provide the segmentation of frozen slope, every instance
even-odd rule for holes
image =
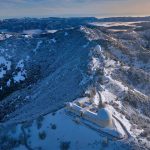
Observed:
[[[48,120],[51,120],[51,113],[65,106],[65,102],[69,102],[88,95],[91,93],[93,99],[97,102],[99,101],[98,93],[100,93],[102,101],[106,103],[108,108],[125,126],[131,135],[133,140],[129,141],[127,140],[121,141],[122,144],[128,147],[128,149],[149,149],[149,138],[150,130],[149,126],[150,122],[150,113],[149,109],[150,105],[149,91],[150,87],[150,62],[149,58],[150,54],[149,49],[150,46],[148,33],[149,29],[131,27],[125,31],[117,31],[110,30],[106,27],[100,27],[88,25],[69,29],[63,29],[54,33],[46,33],[34,35],[33,36],[20,34],[15,34],[8,38],[2,40],[0,44],[0,53],[3,60],[1,63],[1,73],[4,75],[0,79],[1,86],[0,91],[0,111],[1,109],[0,118],[2,125],[2,134],[5,134],[4,130],[6,130],[6,138],[10,136],[7,130],[9,125],[13,123],[21,123],[16,126],[18,132],[20,127],[26,125],[30,121],[34,120],[38,117],[47,114]],[[71,138],[82,129],[82,135],[86,132],[90,135],[81,139],[80,134],[70,141],[74,145],[72,149],[80,145],[87,148],[92,149],[88,144],[90,140],[93,144],[97,139],[97,134],[90,130],[81,126],[76,126],[66,115],[56,115],[54,118],[61,127],[62,121],[69,131],[68,136],[65,136],[66,128],[62,127],[56,135],[54,139],[54,143],[56,142],[56,138],[62,137],[61,140],[65,139],[66,145],[68,145],[68,139]],[[34,148],[35,145],[33,135],[37,136],[38,132],[34,130],[34,123],[27,127],[27,129],[32,130],[29,140]],[[47,121],[43,121],[44,130],[48,133],[48,141],[52,139],[52,135],[47,128]],[[48,146],[45,140],[41,144],[39,141],[39,146]],[[82,142],[83,139],[83,145],[77,141],[78,137]],[[2,145],[2,147],[7,143],[4,139]],[[69,134],[73,129],[75,134]],[[60,143],[57,144],[52,145],[59,147]],[[26,143],[21,145],[29,146]],[[19,133],[24,134],[21,130]],[[113,145],[109,144],[108,148]],[[60,119],[64,118],[64,122]],[[92,141],[90,139],[95,136]],[[85,144],[84,142],[84,138],[86,138]],[[42,138],[45,137],[42,133]],[[10,144],[12,141],[8,140]],[[95,143],[95,150],[97,147]],[[129,143],[130,147],[127,146]]]
[[[4,106],[1,112],[5,112],[7,106],[7,111],[12,113],[6,119],[11,118],[11,120],[22,121],[26,119],[30,119],[33,117],[53,111],[63,106],[66,102],[74,99],[82,95],[88,83],[80,84],[84,78],[84,74],[86,74],[88,61],[89,47],[83,48],[87,41],[87,40],[83,35],[78,29],[74,29],[69,31],[68,36],[64,36],[66,32],[61,32],[56,34],[55,37],[56,38],[47,36],[46,38],[41,38],[40,40],[42,44],[37,43],[36,52],[34,52],[27,50],[28,54],[26,54],[30,58],[27,61],[22,58],[25,61],[22,65],[26,71],[26,80],[22,83],[14,85],[19,86],[20,84],[24,86],[23,88],[19,90],[14,92],[0,102]],[[15,56],[19,48],[17,46],[16,53],[14,53]],[[32,38],[30,42],[35,42]],[[16,58],[14,56],[14,64]],[[25,54],[22,54],[23,58]],[[37,68],[40,68],[38,72]],[[22,105],[17,107],[16,105]],[[15,109],[14,113],[12,111]],[[11,104],[8,102],[11,101]],[[13,78],[11,81],[13,82]]]
[[[58,150],[68,149],[71,150],[81,150],[85,149],[90,150],[104,149],[109,150],[121,149],[124,150],[134,148],[134,149],[139,148],[135,145],[130,145],[133,141],[130,139],[129,141],[121,140],[120,141],[116,140],[109,140],[103,135],[91,129],[85,125],[80,122],[75,121],[75,119],[68,115],[66,113],[64,109],[61,109],[55,113],[49,114],[45,116],[41,117],[38,117],[35,121],[31,121],[27,123],[22,124],[18,124],[18,125],[13,127],[9,130],[5,131],[1,128],[5,134],[6,135],[8,136],[7,139],[8,144],[6,145],[1,144],[5,138],[2,135],[2,141],[0,142],[0,148],[3,149],[11,149],[15,150],[30,149],[40,149],[49,150],[47,149]]]

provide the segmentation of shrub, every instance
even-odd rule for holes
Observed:
[[[40,117],[36,119],[37,127],[39,130],[42,126],[42,122],[44,119],[44,117],[40,116]]]
[[[56,125],[57,124],[51,124],[51,129],[55,130],[57,128]]]
[[[60,147],[61,150],[68,150],[70,147],[70,142],[61,142]]]
[[[43,140],[46,138],[46,134],[44,130],[43,132],[39,132],[39,137],[42,141]]]

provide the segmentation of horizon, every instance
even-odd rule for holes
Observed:
[[[33,19],[40,19],[55,18],[61,18],[59,19],[63,18],[61,19],[77,18],[95,18],[99,19],[112,18],[123,18],[121,17],[128,18],[139,18],[150,17],[150,15],[142,15],[136,16],[138,15],[134,15],[130,16],[101,16],[103,17],[97,16],[70,16],[72,17],[66,16],[38,16],[40,17],[29,16],[15,17],[16,16],[4,18],[0,18],[0,20],[5,20],[9,19],[7,20],[12,19],[28,19],[26,18]]]
[[[92,16],[98,18],[123,17],[137,17],[150,16],[150,1],[148,0],[125,0],[127,1],[119,0],[60,0],[59,3],[54,0],[24,0],[1,0],[0,3],[0,19],[22,18],[40,18],[55,17],[60,18],[81,17],[87,17]]]

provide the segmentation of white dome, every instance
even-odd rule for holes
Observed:
[[[111,122],[112,116],[106,108],[101,108],[98,112],[98,118],[103,121],[106,121],[110,120]]]

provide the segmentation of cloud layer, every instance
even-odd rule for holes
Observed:
[[[124,16],[129,15],[127,16],[138,15],[150,15],[150,0],[0,0],[0,18],[19,17],[23,17],[27,16],[32,17],[37,17],[58,16],[62,17],[77,16],[101,16],[99,17],[106,16]]]

